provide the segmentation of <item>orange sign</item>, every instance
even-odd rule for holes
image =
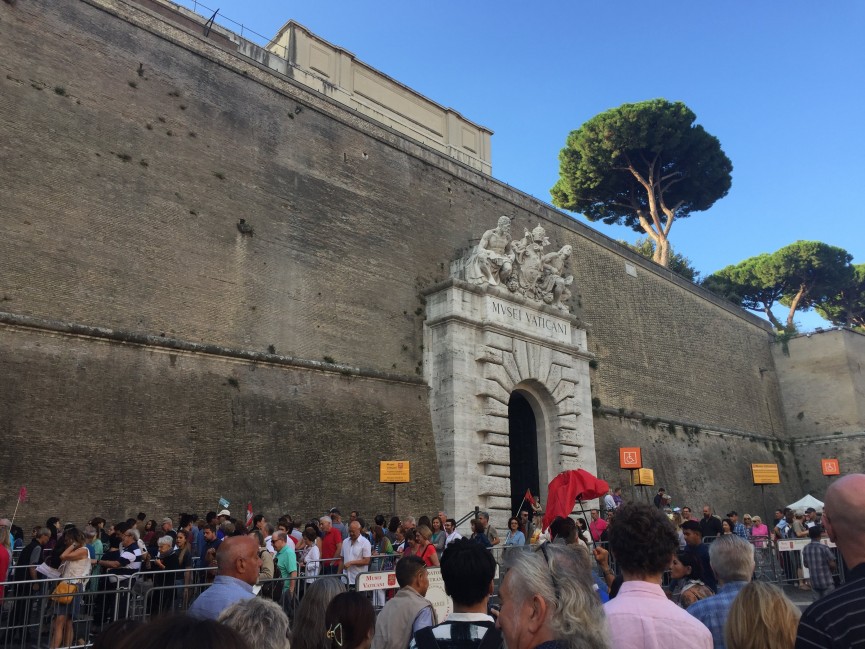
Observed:
[[[642,467],[641,452],[641,447],[623,447],[619,449],[620,463],[620,468],[625,469],[638,469]]]
[[[780,479],[779,472],[777,464],[751,464],[752,476],[754,485],[775,484],[780,484]]]
[[[410,482],[410,470],[408,461],[380,461],[380,483],[405,483]]]
[[[634,474],[635,478],[634,482],[635,486],[652,486],[655,484],[654,479],[654,473],[652,469],[642,468],[635,470]]]
[[[825,458],[821,460],[822,470],[823,475],[828,476],[840,475],[840,471],[839,462],[837,458],[833,459],[825,459]]]

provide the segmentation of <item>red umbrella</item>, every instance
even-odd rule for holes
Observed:
[[[559,474],[549,483],[546,510],[543,522],[543,528],[547,529],[553,520],[558,516],[566,517],[570,515],[576,503],[597,498],[607,493],[609,485],[606,481],[599,479],[590,473],[582,469],[565,471]]]

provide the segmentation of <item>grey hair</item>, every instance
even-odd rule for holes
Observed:
[[[322,516],[321,518],[320,516],[319,522],[325,522],[332,523],[332,518],[329,516]]]
[[[718,580],[725,582],[738,581],[750,581],[755,568],[754,547],[749,543],[735,534],[728,534],[718,537],[709,547],[710,564]]]
[[[52,536],[52,534],[51,529],[50,531],[48,527],[41,527],[37,533],[37,537],[46,536]]]
[[[528,599],[537,595],[544,599],[551,612],[548,624],[557,642],[568,649],[608,649],[607,623],[600,600],[595,591],[587,552],[581,547],[550,545],[545,543],[550,560],[549,564],[541,550],[509,553],[505,560],[510,594],[518,606]]]
[[[345,587],[339,578],[325,577],[316,580],[311,586],[307,587],[304,595],[297,609],[291,633],[291,643],[294,649],[323,649],[331,644],[326,640],[326,630],[322,611],[326,610],[331,601],[339,594],[345,591]]]
[[[140,534],[136,527],[132,527],[125,532],[129,534],[135,539],[136,543],[140,538]]]
[[[272,541],[281,540],[287,540],[287,533],[283,530],[277,530],[272,533]]]
[[[272,600],[261,597],[255,597],[234,603],[220,614],[217,621],[237,631],[246,639],[250,646],[259,649],[289,649],[290,645],[287,635],[289,628],[289,619],[280,606]]]
[[[85,538],[91,539],[97,537],[97,529],[93,526],[89,524],[85,526],[83,531]],[[47,528],[45,531],[48,532]]]
[[[173,547],[175,542],[174,538],[170,535],[165,535],[158,538],[157,542],[157,546],[165,544],[169,545]]]

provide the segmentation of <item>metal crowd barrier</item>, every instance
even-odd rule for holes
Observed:
[[[52,592],[63,579],[43,579],[7,582],[1,586],[6,588],[0,612],[0,646],[4,649],[30,649],[49,646],[59,614],[73,613],[73,632],[72,647],[88,647],[100,630],[116,620],[132,619],[144,622],[159,615],[186,611],[200,594],[211,585],[216,569],[204,567],[167,571],[142,571],[129,577],[110,574],[91,575],[83,580],[78,592],[72,594],[73,603],[67,606],[57,604],[52,598]],[[272,585],[283,581],[283,589],[275,598],[292,620],[297,604],[312,581],[323,579],[347,580],[344,575],[321,575],[313,577],[301,575],[293,577],[259,580],[257,594],[263,597],[273,592]],[[288,584],[293,581],[295,585],[293,598]]]

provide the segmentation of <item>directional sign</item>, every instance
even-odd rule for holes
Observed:
[[[780,480],[779,472],[777,464],[760,464],[756,463],[751,465],[751,468],[754,485],[779,484]]]
[[[822,467],[822,471],[823,475],[828,476],[840,475],[840,469],[839,462],[837,458],[831,459],[825,459],[825,458],[821,460]]]
[[[637,486],[652,486],[655,484],[654,479],[654,472],[652,469],[642,468],[635,471],[635,480],[634,484]]]
[[[410,463],[407,461],[380,461],[380,483],[405,483],[410,482],[410,471],[409,467]]]
[[[637,469],[642,468],[641,449],[640,447],[623,447],[619,449],[620,464],[620,468],[625,469]]]

